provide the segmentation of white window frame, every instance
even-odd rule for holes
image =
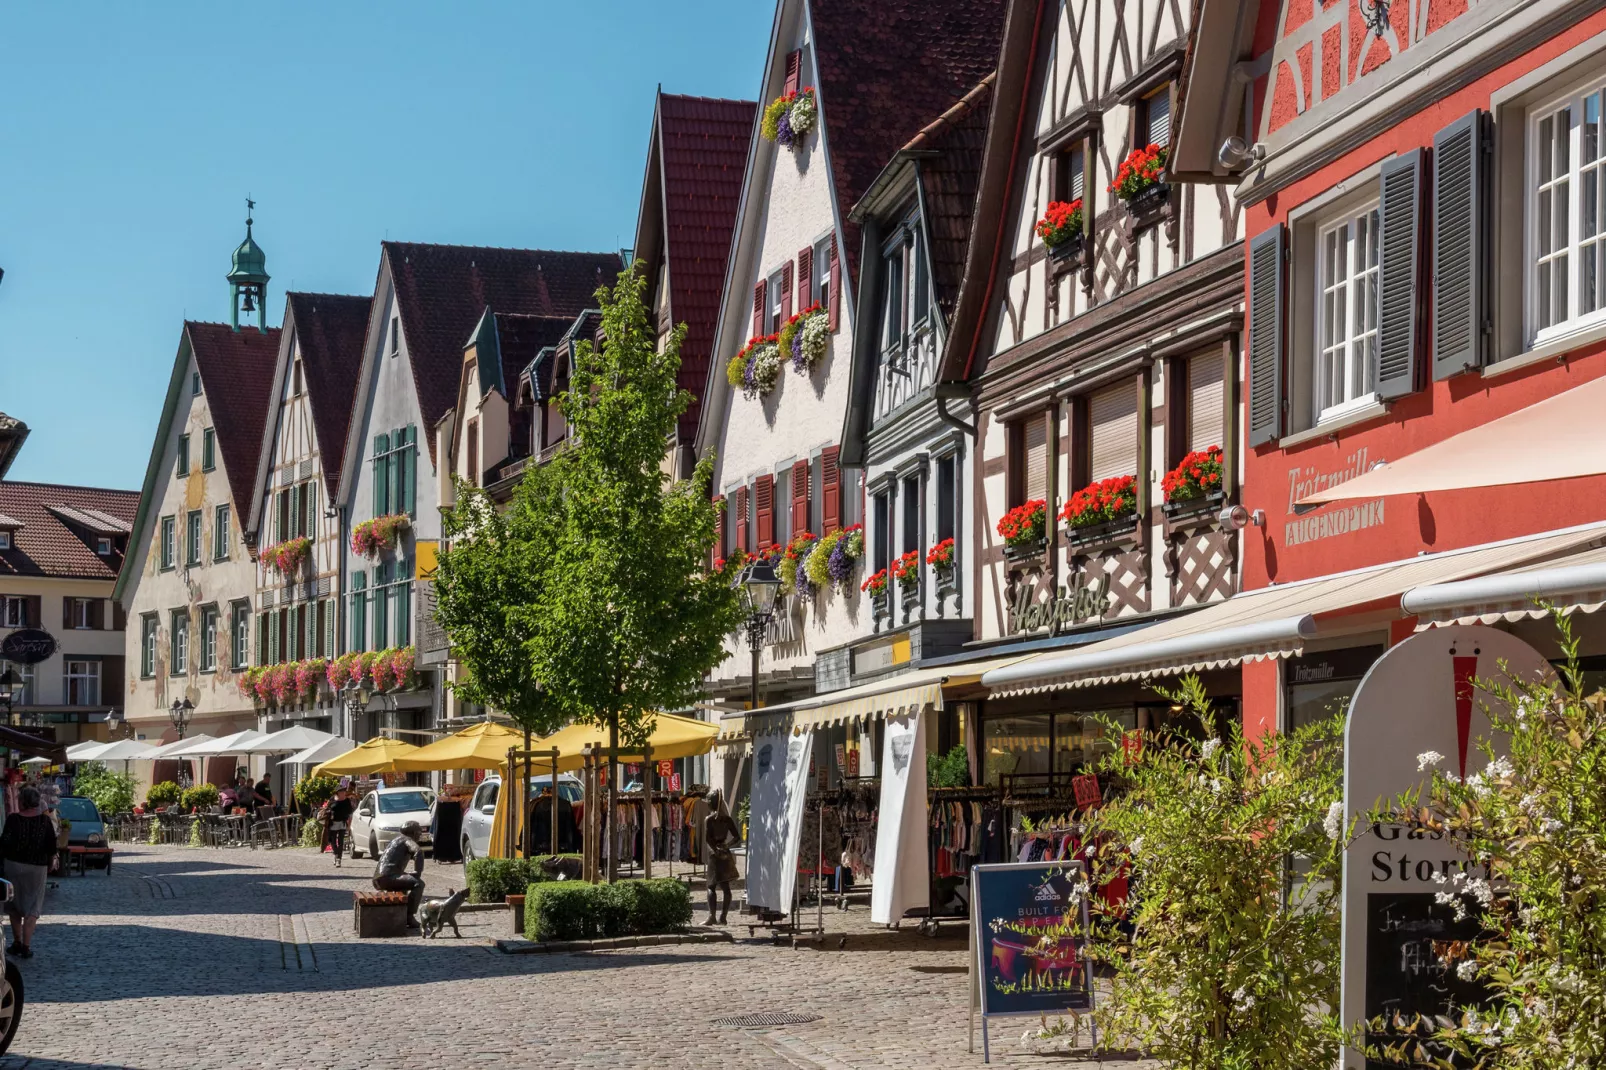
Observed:
[[[170,615],[170,675],[182,676],[187,674],[189,647],[189,619],[187,610],[177,610]]]
[[[154,678],[156,670],[156,659],[159,628],[159,616],[155,613],[147,613],[141,615],[141,656],[140,671],[142,680]]]
[[[1356,240],[1356,224],[1363,218],[1370,219],[1372,250],[1378,250],[1379,201],[1374,199],[1329,216],[1316,226],[1313,323],[1314,334],[1311,358],[1312,411],[1318,424],[1336,419],[1376,402],[1376,383],[1372,380],[1374,360],[1364,344],[1368,337],[1374,350],[1378,340],[1378,262],[1356,270],[1355,251],[1361,244]],[[1334,355],[1344,363],[1343,381],[1348,385],[1359,367],[1363,388],[1352,396],[1335,399],[1330,395],[1324,361],[1329,350],[1341,350]],[[1329,289],[1344,296],[1343,319],[1347,326],[1342,340],[1334,342],[1323,336]],[[1346,231],[1344,279],[1331,279],[1327,253],[1328,238],[1341,230]],[[1370,328],[1351,334],[1356,308],[1370,305]]]
[[[189,510],[186,515],[186,541],[185,568],[199,567],[203,562],[204,530],[204,518],[201,510]]]
[[[1606,200],[1606,129],[1600,132],[1594,161],[1583,162],[1584,125],[1582,117],[1591,98],[1597,109],[1597,130],[1606,122],[1606,77],[1598,75],[1528,111],[1524,144],[1524,325],[1530,348],[1606,322]],[[1556,320],[1541,327],[1539,280],[1540,259],[1539,202],[1544,192],[1540,188],[1540,131],[1546,120],[1552,120],[1562,109],[1570,109],[1567,137],[1568,169],[1565,178],[1555,177],[1547,186],[1552,191],[1565,180],[1566,227],[1565,250],[1548,254],[1551,262],[1565,255],[1565,312]],[[1581,256],[1586,247],[1595,257],[1597,308],[1580,313]],[[1587,172],[1593,172],[1597,186],[1595,235],[1582,237],[1583,192]]]
[[[63,681],[63,704],[76,707],[95,706],[100,705],[101,691],[101,660],[72,658],[64,660]],[[79,694],[77,702],[73,693],[75,682],[93,684],[93,690],[87,701],[83,701],[84,696]]]
[[[40,622],[29,622],[27,618],[27,598],[23,596],[0,596],[0,627],[17,628],[33,626],[37,627]]]
[[[229,556],[230,516],[230,506],[226,504],[215,506],[214,515],[213,561],[220,561],[227,560]]]
[[[159,527],[159,568],[163,571],[169,571],[175,567],[176,557],[176,515],[168,515],[160,518]]]
[[[782,311],[783,307],[783,292],[784,270],[777,270],[767,279],[765,295],[766,300],[765,319],[766,335],[778,333],[783,325]]]
[[[240,601],[231,604],[231,632],[232,668],[239,670],[249,666],[250,652],[250,630],[251,610],[249,602]]]
[[[206,673],[215,672],[217,665],[217,642],[220,617],[219,607],[211,605],[202,608],[199,649],[199,671]]]
[[[100,556],[110,556],[113,551],[113,542],[111,538],[107,537],[97,537],[96,542],[96,553]]]
[[[88,630],[93,628],[91,620],[90,599],[74,597],[70,599],[72,606],[72,629],[77,630]]]
[[[9,550],[13,548],[13,536],[11,530],[7,529],[0,529],[0,550]]]
[[[832,237],[827,235],[814,243],[811,259],[811,270],[813,277],[811,281],[811,303],[819,305],[822,310],[829,310],[830,287],[831,283],[830,266],[830,253],[832,245]]]

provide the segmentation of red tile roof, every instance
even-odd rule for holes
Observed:
[[[712,350],[730,250],[757,107],[755,102],[660,94],[653,146],[650,150],[660,168],[662,225],[669,266],[670,307],[673,323],[685,323],[688,329],[681,350],[680,385],[694,395],[694,401],[680,420],[681,440],[694,439],[700,412],[700,396],[706,387],[709,355]]]
[[[926,221],[931,237],[930,261],[937,299],[946,319],[951,322],[969,245],[991,109],[994,76],[990,74],[957,103],[915,136],[904,148],[911,151],[927,151],[937,153],[919,161]]]
[[[385,242],[383,248],[395,289],[424,425],[431,430],[456,402],[464,345],[488,307],[497,312],[570,317],[595,304],[594,294],[599,286],[613,285],[623,265],[617,253],[562,252]],[[436,443],[433,433],[425,433],[433,460]]]
[[[1006,5],[1002,0],[808,0],[820,83],[817,87],[839,204],[844,212],[859,200],[895,153],[931,121],[975,87],[998,63]],[[855,280],[860,243],[857,225],[844,222],[848,267]]]
[[[185,329],[201,378],[238,517],[249,516],[254,496],[254,483],[268,417],[281,330],[273,327],[264,332],[250,326],[235,330],[226,324],[186,321]]]
[[[287,297],[299,346],[326,487],[332,498],[338,486],[348,428],[360,373],[372,297],[290,292]]]
[[[114,552],[106,558],[96,554],[94,547],[98,532],[63,519],[74,514],[103,515],[128,529],[136,518],[140,497],[139,492],[36,483],[0,481],[0,513],[24,525],[13,532],[13,548],[0,552],[0,576],[48,576],[116,580],[126,548],[127,535],[112,535]]]

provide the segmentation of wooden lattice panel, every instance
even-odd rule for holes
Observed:
[[[1170,537],[1171,604],[1176,606],[1198,604],[1230,597],[1234,592],[1236,538],[1234,534],[1219,530],[1201,532],[1177,532]]]
[[[1150,605],[1147,557],[1142,546],[1097,551],[1089,555],[1076,555],[1072,561],[1072,571],[1081,574],[1084,585],[1096,588],[1104,577],[1108,578],[1109,607],[1105,615],[1106,620],[1148,611]]]

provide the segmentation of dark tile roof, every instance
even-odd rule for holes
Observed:
[[[670,308],[674,323],[685,323],[688,329],[681,350],[680,385],[695,397],[679,422],[683,442],[695,437],[717,321],[757,106],[754,102],[671,95],[659,95],[654,149],[661,172],[663,231],[669,266]]]
[[[548,316],[495,313],[500,364],[498,370],[501,378],[499,383],[489,383],[482,374],[481,385],[482,394],[494,385],[511,401],[521,374],[545,347],[556,345],[575,322],[573,316]]]
[[[405,338],[425,428],[433,428],[456,402],[464,344],[488,308],[499,312],[571,317],[595,303],[594,294],[599,286],[613,285],[623,265],[617,253],[562,252],[385,242],[383,248],[397,295]],[[436,444],[434,434],[425,434],[433,460]]]
[[[287,294],[299,347],[325,483],[331,498],[338,487],[347,435],[360,372],[372,301],[370,296],[299,293]]]
[[[0,478],[3,478],[27,437],[30,429],[22,421],[0,412]]]
[[[126,533],[136,518],[140,497],[139,492],[36,483],[0,481],[0,513],[22,524],[13,532],[13,548],[0,552],[0,576],[55,576],[115,581],[126,550],[127,534],[112,534],[114,553],[104,558],[94,551],[95,540],[111,520]],[[73,522],[67,518],[81,514],[88,518],[101,517],[94,527]]]
[[[974,88],[998,63],[1006,5],[1002,0],[808,0],[820,83],[817,90],[824,120],[838,202],[844,212],[857,202],[895,153],[930,122]],[[845,221],[845,251],[850,272],[855,280],[860,243],[857,225]]]
[[[245,518],[250,515],[258,463],[269,413],[281,331],[273,327],[264,332],[250,326],[236,330],[226,324],[186,321],[185,329],[201,378],[237,515]]]
[[[61,520],[97,535],[106,536],[126,535],[132,532],[132,523],[100,510],[92,508],[77,508],[63,504],[47,505],[50,511]]]
[[[936,156],[921,157],[919,165],[927,224],[931,239],[930,260],[937,299],[946,320],[951,322],[969,245],[991,109],[994,78],[991,74],[944,114],[920,132],[904,147],[910,151],[936,151]]]

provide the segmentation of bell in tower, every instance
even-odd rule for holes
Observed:
[[[266,286],[270,279],[265,269],[265,254],[255,242],[251,233],[253,222],[251,214],[255,202],[248,198],[247,235],[233,253],[231,271],[226,275],[231,287],[231,323],[234,330],[239,330],[241,312],[256,312],[258,329],[265,332]]]

